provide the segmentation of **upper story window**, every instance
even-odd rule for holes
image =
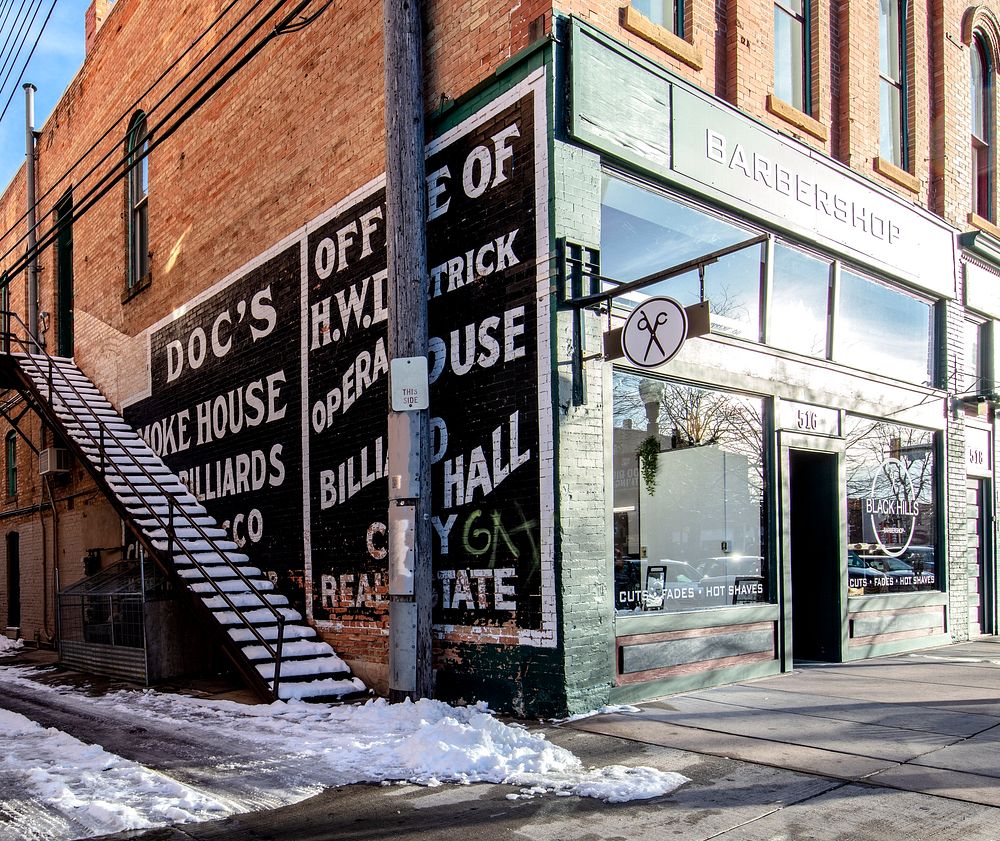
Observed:
[[[150,269],[148,239],[148,151],[149,139],[145,114],[138,112],[131,122],[126,139],[127,168],[126,183],[127,223],[127,249],[128,255],[127,286],[129,290],[135,289],[148,279]]]
[[[15,496],[17,492],[16,433],[12,430],[7,433],[5,440],[6,482],[7,496]]]
[[[775,96],[805,113],[810,112],[809,89],[809,58],[810,52],[808,18],[809,14],[808,0],[776,0],[774,7],[774,90]]]
[[[633,0],[630,5],[653,23],[666,29],[680,37],[684,37],[684,0]]]
[[[981,35],[976,34],[973,39],[971,53],[971,83],[970,87],[971,127],[972,211],[991,222],[995,220],[992,197],[993,95],[992,84],[993,64],[986,44]]]
[[[905,80],[906,68],[905,34],[906,20],[906,0],[880,0],[879,30],[880,42],[880,158],[902,169],[908,169],[907,116],[908,104]]]

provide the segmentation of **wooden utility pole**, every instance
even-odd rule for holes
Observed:
[[[388,281],[388,344],[391,369],[388,432],[389,501],[390,701],[432,696],[431,639],[431,560],[429,410],[393,411],[393,394],[402,380],[401,367],[426,372],[428,276],[427,265],[421,10],[419,0],[384,0],[383,15],[385,82],[386,189],[386,221]]]

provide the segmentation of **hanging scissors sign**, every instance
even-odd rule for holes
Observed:
[[[638,305],[629,316],[622,331],[622,350],[626,358],[635,365],[646,368],[658,367],[671,359],[678,353],[684,342],[688,331],[688,319],[684,308],[675,300],[665,297],[653,297]]]

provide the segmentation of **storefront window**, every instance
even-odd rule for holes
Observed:
[[[781,348],[824,360],[827,355],[828,316],[831,264],[780,244],[776,244],[774,250],[769,316],[768,343]]]
[[[602,224],[601,247],[602,275],[622,281],[632,281],[703,256],[717,250],[753,238],[753,233],[662,195],[605,174],[602,184]],[[618,305],[633,306],[650,296],[661,295],[672,297],[684,306],[709,300],[714,332],[758,341],[760,337],[760,296],[763,260],[760,245],[728,254],[705,268],[703,278],[695,271],[652,285],[631,295],[616,299]]]
[[[939,590],[941,578],[937,554],[937,478],[933,433],[902,425],[850,417],[847,424],[846,449],[848,522],[848,593],[852,596]]]
[[[692,610],[771,602],[771,588],[766,538],[766,505],[763,436],[763,400],[705,389],[617,371],[614,377],[614,604],[618,614]]]
[[[881,373],[893,378],[925,385],[933,383],[933,309],[931,304],[843,269],[840,281],[839,307],[835,328],[834,360],[858,368]]]

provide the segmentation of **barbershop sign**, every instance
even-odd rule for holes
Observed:
[[[901,276],[928,291],[947,297],[954,297],[954,250],[951,230],[822,156],[794,143],[732,111],[673,84],[672,91],[672,170],[711,188],[777,225],[841,251],[862,262]]]

